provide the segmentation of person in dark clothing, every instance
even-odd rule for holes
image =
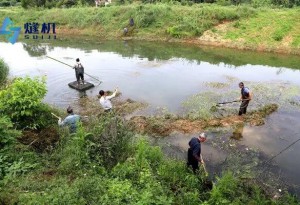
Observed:
[[[202,158],[201,151],[201,142],[205,142],[206,140],[206,135],[205,133],[201,133],[197,138],[195,137],[192,138],[189,142],[188,157],[188,161],[187,163],[188,167],[192,167],[194,173],[197,171],[195,170],[199,170],[199,161],[200,163],[204,163],[204,162]]]
[[[131,27],[134,26],[134,19],[131,17],[129,21],[129,24]]]
[[[238,113],[239,115],[246,114],[248,105],[250,101],[252,96],[251,97],[251,93],[249,89],[250,88],[244,87],[244,83],[240,81],[239,86],[241,89],[241,95],[240,99],[242,102],[240,106],[239,113]]]
[[[82,81],[81,85],[82,84],[84,84],[84,68],[80,62],[79,58],[76,59],[76,64],[73,68],[75,69],[75,73],[78,85],[80,85],[80,78]]]

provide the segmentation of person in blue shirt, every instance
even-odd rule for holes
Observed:
[[[194,173],[196,173],[196,170],[199,170],[199,161],[202,165],[204,162],[201,153],[201,143],[205,142],[206,140],[206,135],[205,133],[201,133],[198,137],[193,137],[189,142],[188,156],[188,160],[187,165],[192,167]]]
[[[67,113],[70,114],[62,121],[61,117],[60,119],[59,117],[58,124],[60,126],[68,126],[69,128],[70,133],[76,133],[77,129],[77,124],[80,120],[80,116],[73,113],[73,109],[69,106],[67,109]]]
[[[250,88],[245,87],[243,82],[241,82],[240,81],[239,86],[241,89],[241,94],[240,99],[242,102],[240,106],[240,109],[238,115],[246,114],[248,105],[252,97],[252,95],[249,89]]]

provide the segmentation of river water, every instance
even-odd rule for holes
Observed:
[[[300,86],[300,60],[299,56],[231,50],[232,49],[187,46],[169,43],[112,41],[101,42],[86,40],[70,40],[64,41],[55,40],[47,43],[20,42],[13,45],[8,43],[0,42],[0,56],[10,66],[10,76],[47,76],[47,84],[48,92],[45,98],[45,102],[64,108],[68,105],[76,103],[82,95],[96,96],[100,89],[111,90],[118,87],[122,93],[122,98],[130,98],[136,101],[146,102],[149,106],[144,113],[153,114],[158,110],[165,109],[172,113],[184,113],[186,110],[182,104],[190,97],[200,93],[211,92],[222,94],[225,88],[218,88],[218,83],[226,87],[226,91],[238,99],[239,93],[238,82],[243,81],[252,88],[258,85],[262,86],[259,96],[267,102],[275,103],[284,98],[285,102],[293,100],[293,102],[299,103],[300,99],[298,91]],[[277,154],[300,137],[300,107],[286,108],[282,105],[278,111],[267,117],[265,125],[259,126],[246,126],[242,128],[240,138],[234,140],[235,145],[246,149],[255,150],[264,156],[263,161],[269,159]],[[298,142],[272,160],[274,174],[280,173],[279,177],[290,185],[290,190],[300,196],[300,179],[298,175],[300,168],[300,142]],[[75,80],[74,70],[69,67],[47,58],[47,55],[71,65],[75,65],[75,59],[80,58],[86,73],[102,80],[100,85],[85,92],[81,93],[68,87],[68,83]],[[168,137],[157,141],[175,149],[168,152],[175,154],[184,160],[189,139],[197,134],[187,134],[175,133]],[[227,154],[208,143],[203,145],[203,153],[209,163],[210,170],[225,160]],[[228,130],[229,134],[223,131],[217,132],[221,143],[228,142],[221,139],[231,138],[232,130]],[[285,86],[289,86],[288,91],[283,91],[276,97],[277,92]],[[85,76],[86,80],[98,85],[94,79]],[[250,105],[248,109],[255,109],[255,98]],[[238,108],[238,103],[232,107]],[[223,100],[230,100],[225,97]]]

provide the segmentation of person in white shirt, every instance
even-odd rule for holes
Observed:
[[[101,105],[106,112],[108,112],[112,110],[112,104],[110,100],[111,99],[116,96],[118,90],[116,88],[114,92],[112,95],[108,96],[107,93],[108,92],[105,92],[102,90],[99,91],[100,99],[99,101]]]
[[[96,7],[98,7],[100,4],[100,0],[95,0]]]

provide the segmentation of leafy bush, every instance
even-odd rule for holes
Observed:
[[[256,8],[260,7],[267,6],[271,5],[271,0],[251,0],[251,5]]]
[[[86,138],[87,136],[80,122],[79,121],[77,128],[77,132],[74,134],[70,135],[70,137],[65,136],[62,141],[58,150],[57,151],[56,156],[60,161],[59,169],[61,173],[65,174],[67,173],[71,173],[75,172],[74,167],[77,167],[75,168],[81,170],[83,169],[90,163],[88,153],[88,148],[86,144]]]
[[[235,179],[232,173],[225,173],[222,178],[218,178],[218,185],[214,187],[211,193],[211,197],[209,201],[211,205],[212,204],[228,204],[232,203],[235,199],[235,197],[237,194],[236,190],[237,192],[238,182],[236,178]]]
[[[21,158],[17,161],[10,163],[6,161],[5,162],[6,158],[5,156],[1,156],[0,161],[1,162],[0,171],[3,171],[1,172],[5,174],[2,175],[6,177],[9,179],[15,178],[18,174],[23,174],[27,172],[37,166],[35,165],[37,164],[31,164],[24,161],[23,158]]]
[[[12,121],[16,124],[17,127],[26,128],[32,128],[36,129],[43,126],[43,122],[40,121],[40,119],[44,119],[46,113],[46,117],[50,115],[51,116],[47,109],[49,109],[41,103],[46,93],[45,79],[41,80],[37,78],[33,79],[27,77],[25,78],[18,78],[14,80],[12,84],[5,89],[0,92],[0,109],[5,115],[10,116]],[[52,119],[51,118],[45,119],[47,120]]]
[[[11,2],[7,1],[3,1],[1,2],[0,3],[0,7],[7,7],[15,5],[17,3],[14,1]]]
[[[27,162],[26,159],[29,158],[34,159],[30,153],[29,155],[20,151],[20,146],[17,152],[14,145],[16,144],[16,138],[20,136],[22,132],[13,129],[13,124],[7,116],[0,116],[0,181],[4,179],[4,183],[16,177],[17,175],[22,174],[27,172],[37,165],[34,163]]]
[[[90,123],[88,131],[92,134],[87,137],[86,143],[88,147],[89,156],[91,160],[103,165],[106,167],[113,167],[118,163],[123,161],[127,158],[130,153],[130,147],[131,141],[133,134],[130,132],[128,127],[124,124],[120,118],[111,116],[112,115],[106,115],[101,118],[94,121]]]
[[[299,6],[300,5],[300,1],[298,0],[271,0],[272,4],[276,5],[285,6],[283,7],[288,7]]]
[[[35,6],[35,4],[34,0],[21,0],[21,5],[23,8],[27,8]]]
[[[8,146],[14,143],[17,136],[18,137],[21,133],[13,129],[13,125],[9,118],[5,116],[0,116],[0,149],[5,148],[3,147]]]
[[[7,77],[9,72],[9,68],[8,67],[2,59],[0,59],[0,85],[4,83]]]

